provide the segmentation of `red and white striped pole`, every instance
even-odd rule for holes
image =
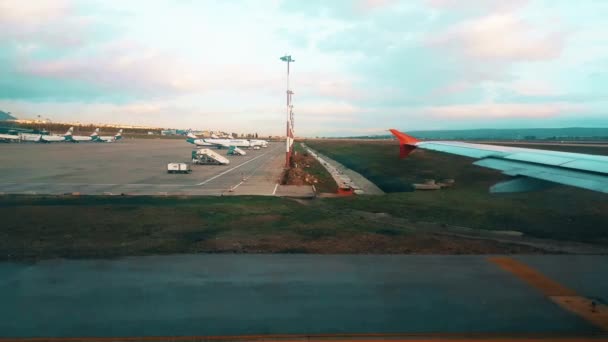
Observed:
[[[288,168],[290,167],[290,163],[293,146],[294,134],[293,135],[292,109],[293,107],[291,103],[292,95],[293,93],[290,89],[289,83],[290,69],[290,63],[294,61],[289,54],[280,58],[283,61],[287,62],[287,69],[286,92],[286,154],[285,167]]]

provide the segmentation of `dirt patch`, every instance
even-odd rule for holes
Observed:
[[[286,171],[283,177],[282,185],[314,185],[319,183],[318,179],[312,175],[306,172],[303,168],[299,167],[292,167]]]
[[[381,234],[362,234],[349,239],[339,238],[324,239],[312,242],[307,245],[311,253],[327,253],[329,249],[336,253],[362,253],[411,254],[503,254],[526,253],[543,253],[543,251],[535,248],[487,241],[468,239],[429,234],[419,234],[403,236],[389,236]]]
[[[324,236],[316,238],[304,237],[293,234],[285,234],[262,237],[258,239],[238,236],[218,238],[213,240],[205,241],[200,244],[199,252],[230,253],[299,253],[322,254],[457,254],[544,254],[543,250],[531,247],[491,241],[452,237],[430,234],[420,234],[400,236],[368,233],[345,236]]]
[[[314,185],[317,189],[318,192],[337,193],[337,186],[333,178],[319,162],[298,144],[296,144],[295,152],[292,157],[291,167],[285,171],[282,177],[281,182],[282,185]]]

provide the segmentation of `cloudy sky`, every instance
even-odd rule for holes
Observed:
[[[56,121],[100,122],[151,125],[181,128],[206,128],[240,132],[257,131],[264,134],[281,134],[284,128],[285,64],[278,58],[288,52],[296,60],[291,71],[297,135],[341,135],[381,133],[391,126],[405,130],[526,127],[608,126],[608,0],[403,0],[288,0],[129,0],[0,0],[0,110],[9,111],[21,118],[46,117]]]

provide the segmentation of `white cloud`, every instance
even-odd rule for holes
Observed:
[[[565,103],[519,104],[521,103],[489,103],[487,104],[450,105],[446,106],[433,106],[424,108],[422,111],[427,114],[436,118],[447,119],[520,119],[543,118],[551,118],[559,115],[576,113],[587,109],[584,105]]]
[[[563,32],[553,32],[543,27],[539,27],[519,18],[513,13],[500,13],[478,18],[464,22],[430,39],[430,44],[440,48],[448,47],[457,53],[469,58],[484,60],[530,61],[553,59],[559,56],[564,46],[565,36]]]
[[[552,84],[542,80],[536,79],[528,79],[524,80],[519,80],[512,83],[508,85],[508,89],[513,91],[520,95],[527,96],[555,96],[559,94],[555,84]]]
[[[78,14],[72,1],[64,0],[44,0],[32,1],[10,0],[0,0],[0,42],[8,41],[20,46],[25,46],[31,48],[40,45],[45,45],[61,47],[77,46],[85,43],[85,32],[92,23],[90,18]]]
[[[523,7],[525,5],[530,1],[526,0],[511,0],[507,1],[503,0],[426,0],[427,3],[433,7],[444,10],[457,11],[495,12],[508,11]]]

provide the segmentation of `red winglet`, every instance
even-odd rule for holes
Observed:
[[[395,129],[388,129],[392,134],[396,136],[400,143],[400,158],[404,158],[408,156],[416,148],[416,144],[420,141],[415,138],[399,131]]]

